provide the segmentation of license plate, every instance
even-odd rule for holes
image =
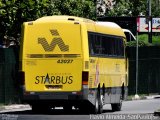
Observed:
[[[63,86],[61,85],[45,85],[46,88],[49,89],[59,90],[63,88]]]

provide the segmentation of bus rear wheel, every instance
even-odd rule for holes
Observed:
[[[46,113],[50,112],[50,107],[47,105],[43,105],[35,104],[30,105],[32,106],[32,112],[35,113]],[[41,109],[40,107],[41,105]]]
[[[36,113],[40,112],[40,109],[37,107],[39,106],[34,104],[30,106],[32,106],[32,112]]]
[[[95,114],[101,114],[103,112],[103,108],[104,98],[103,100],[104,97],[100,92],[98,89],[96,92],[95,102],[94,111]]]
[[[72,105],[64,105],[63,108],[66,113],[67,111],[67,113],[72,111]]]

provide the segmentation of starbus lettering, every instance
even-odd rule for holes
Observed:
[[[36,76],[35,79],[35,84],[72,84],[73,82],[73,76],[49,76],[48,74],[45,76]]]

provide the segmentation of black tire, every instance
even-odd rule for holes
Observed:
[[[44,105],[32,104],[32,112],[35,113],[48,113],[50,110],[48,105]],[[40,107],[41,105],[41,109]]]
[[[96,93],[95,104],[94,109],[93,109],[95,114],[101,114],[103,111],[103,100],[105,99],[102,99],[102,93],[101,95],[99,90],[97,90]]]
[[[72,110],[72,105],[64,105],[63,108],[65,112],[70,113]]]
[[[111,103],[112,111],[121,111],[122,105],[122,94],[120,97],[120,103],[116,103],[112,104]]]
[[[32,111],[33,113],[37,113],[41,112],[39,108],[37,107],[39,106],[34,104],[30,106],[32,106]]]
[[[91,110],[92,110],[90,105],[89,104],[86,104],[82,105],[79,107],[80,113],[85,114],[89,114]]]

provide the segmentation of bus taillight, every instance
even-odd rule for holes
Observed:
[[[21,71],[19,73],[19,83],[20,85],[24,85],[25,83],[25,72]]]
[[[89,73],[85,71],[83,71],[82,74],[82,84],[84,85],[88,85],[88,77]]]

